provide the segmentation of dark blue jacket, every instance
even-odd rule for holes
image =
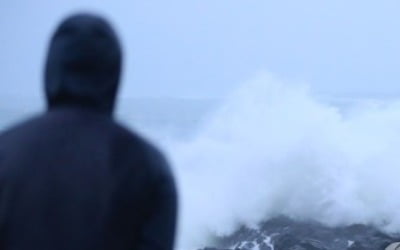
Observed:
[[[100,17],[84,14],[68,17],[56,31],[51,41],[45,69],[45,91],[49,108],[47,112],[20,124],[0,134],[0,250],[108,250],[163,249],[173,249],[176,221],[177,200],[174,182],[168,165],[160,152],[140,137],[117,123],[112,116],[120,75],[122,60],[122,52],[117,38],[110,25]]]

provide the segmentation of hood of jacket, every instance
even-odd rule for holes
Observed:
[[[110,114],[113,112],[116,97],[120,79],[122,60],[122,54],[121,47],[115,32],[109,23],[101,17],[90,14],[76,14],[65,19],[57,28],[51,40],[46,61],[44,77],[45,87],[45,92],[49,109],[61,106],[75,106]]]

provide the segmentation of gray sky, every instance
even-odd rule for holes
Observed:
[[[126,55],[122,96],[149,97],[222,97],[237,85],[251,78],[260,70],[266,70],[280,77],[309,83],[314,91],[325,94],[342,95],[366,94],[381,95],[400,95],[399,59],[400,53],[400,1],[396,0],[194,0],[56,0],[6,0],[0,2],[0,78],[2,95],[41,96],[41,75],[47,43],[53,29],[64,16],[76,10],[88,10],[97,11],[109,17],[116,27],[121,37]]]

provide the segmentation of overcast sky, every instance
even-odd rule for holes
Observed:
[[[68,14],[78,10],[88,10],[102,13],[110,19],[120,35],[125,52],[124,76],[122,94],[131,97],[222,97],[237,85],[251,78],[262,69],[281,77],[309,83],[314,91],[334,95],[354,95],[375,94],[400,95],[399,57],[400,53],[400,1],[396,0],[197,0],[39,0],[5,0],[0,2],[0,79],[2,95],[19,95],[37,97],[41,96],[42,67],[49,37],[60,20]]]

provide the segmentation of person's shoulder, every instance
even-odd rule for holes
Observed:
[[[135,131],[130,129],[119,123],[115,122],[116,127],[119,140],[123,140],[126,142],[123,144],[131,150],[136,152],[131,152],[131,154],[135,154],[139,153],[144,162],[151,170],[155,176],[171,176],[171,172],[170,167],[166,158],[164,154],[152,143],[148,140],[144,138]]]
[[[129,128],[122,124],[118,122],[114,121],[113,123],[115,128],[116,136],[118,139],[123,140],[125,141],[127,145],[133,146],[136,148],[140,148],[144,156],[150,161],[158,159],[163,159],[164,157],[160,150],[147,139],[146,139],[141,135],[134,130]]]
[[[6,141],[11,138],[20,137],[27,134],[32,134],[31,130],[39,126],[39,125],[43,119],[43,114],[38,114],[40,115],[35,115],[25,119],[17,123],[4,128],[0,133],[0,142]]]
[[[113,129],[114,139],[127,146],[130,148],[140,148],[144,150],[147,149],[149,143],[141,136],[133,130],[127,127],[121,123],[112,119],[109,120],[109,125],[111,125]]]

